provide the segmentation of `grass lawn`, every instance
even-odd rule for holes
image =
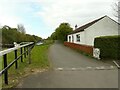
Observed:
[[[29,74],[38,72],[42,72],[46,70],[50,67],[50,65],[48,57],[48,50],[49,46],[53,43],[51,42],[52,41],[48,42],[42,45],[36,46],[32,49],[31,56],[31,64],[28,63],[28,58],[24,58],[23,62],[21,62],[19,58],[18,63],[18,69],[15,69],[15,65],[12,66],[8,71],[8,75],[9,79],[8,81],[9,85],[5,85],[4,82],[4,76],[3,79],[3,88],[9,88],[14,87],[18,84],[21,79],[22,78],[29,75]],[[14,58],[14,52],[12,52],[7,55],[8,59],[8,65]],[[18,54],[19,56],[19,52],[20,52],[18,49]]]

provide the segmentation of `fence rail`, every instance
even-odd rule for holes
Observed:
[[[0,42],[0,47],[6,48],[10,48],[14,47],[14,44],[1,44]]]
[[[8,70],[14,63],[15,65],[15,69],[19,68],[18,67],[17,59],[18,61],[21,57],[21,62],[23,62],[23,54],[25,59],[28,54],[29,62],[30,65],[31,61],[31,51],[35,44],[33,43],[35,42],[30,42],[28,43],[24,45],[19,46],[5,50],[0,52],[0,56],[3,56],[3,62],[4,66],[2,70],[0,71],[0,75],[1,77],[4,73],[4,80],[5,84],[8,84]],[[7,54],[13,51],[14,51],[15,58],[8,66],[7,63]],[[18,56],[17,54],[19,48],[20,50],[20,55]],[[23,49],[24,47],[24,51],[23,53]]]

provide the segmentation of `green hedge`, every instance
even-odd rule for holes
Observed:
[[[120,35],[118,36],[104,36],[95,38],[94,42],[94,46],[95,48],[99,48],[101,53],[100,56],[101,59],[105,58],[110,59],[120,59]]]

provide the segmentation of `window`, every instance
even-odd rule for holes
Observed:
[[[79,42],[80,42],[80,34],[76,35],[76,41]]]

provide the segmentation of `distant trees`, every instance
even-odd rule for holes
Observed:
[[[13,44],[13,42],[18,42],[16,43],[25,42],[36,42],[41,40],[42,38],[37,36],[23,33],[19,32],[17,28],[12,28],[8,26],[4,26],[1,28],[2,32],[2,44]]]
[[[57,40],[57,36],[56,32],[53,32],[51,35],[51,37],[48,37],[54,40]]]
[[[17,30],[20,32],[25,34],[26,32],[25,28],[23,24],[18,24],[17,26]]]
[[[2,27],[0,27],[0,45],[2,42]],[[1,46],[0,48],[1,50]]]
[[[67,39],[67,34],[68,34],[74,30],[71,28],[69,23],[62,23],[59,25],[60,26],[56,28],[55,32],[52,33],[50,38],[54,40],[66,41]]]
[[[12,28],[10,27],[6,25],[5,24],[2,28],[2,30],[10,30]]]
[[[58,28],[57,27],[55,32],[56,32],[57,39],[62,41],[66,41],[67,39],[67,34],[68,34],[74,30],[71,28],[69,23],[61,23]]]

